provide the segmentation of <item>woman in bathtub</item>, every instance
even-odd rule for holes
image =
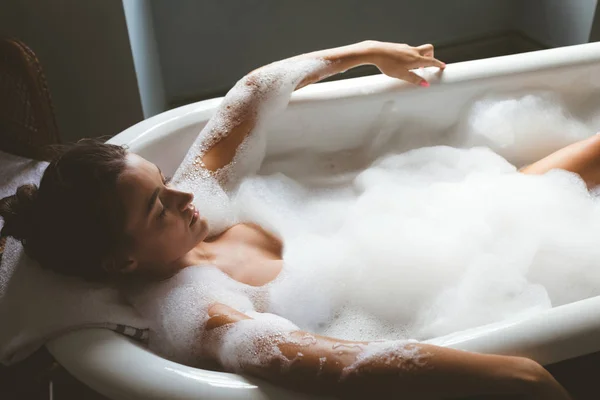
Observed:
[[[152,163],[118,146],[86,141],[75,144],[49,164],[39,186],[29,185],[20,187],[16,194],[0,201],[0,213],[5,222],[2,233],[22,240],[27,253],[45,267],[64,274],[136,288],[152,287],[156,289],[140,296],[140,312],[144,313],[144,302],[169,303],[171,290],[176,290],[179,275],[188,267],[208,264],[213,267],[201,267],[219,274],[217,290],[213,293],[208,283],[198,294],[203,299],[192,331],[184,334],[193,339],[178,354],[188,354],[187,363],[212,362],[229,371],[250,374],[293,388],[357,397],[382,393],[397,393],[410,398],[449,398],[478,395],[520,395],[534,399],[569,399],[569,395],[542,366],[526,358],[478,354],[413,342],[364,343],[345,341],[303,332],[284,319],[270,314],[259,297],[237,299],[237,287],[262,287],[275,279],[283,268],[281,240],[258,226],[247,224],[208,226],[202,210],[192,204],[194,187],[202,185],[218,197],[235,187],[241,175],[251,173],[254,167],[235,157],[239,148],[273,110],[270,103],[278,96],[289,97],[292,91],[358,65],[374,64],[386,75],[426,87],[428,82],[409,70],[421,67],[446,67],[434,57],[432,45],[414,46],[368,41],[348,46],[306,54],[263,67],[248,74],[231,90],[184,160],[171,182]],[[556,167],[580,174],[590,188],[600,182],[600,136],[595,136],[559,151],[524,169],[523,173],[542,174]],[[152,327],[149,345],[177,359],[174,343],[160,343],[176,340],[166,334],[168,327],[162,326],[169,318],[163,318]],[[162,307],[166,314],[177,303]]]

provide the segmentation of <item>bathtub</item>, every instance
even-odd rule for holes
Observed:
[[[364,144],[370,132],[377,128],[391,104],[400,109],[407,121],[422,121],[426,128],[441,128],[452,125],[468,103],[484,93],[526,88],[537,89],[542,88],[571,93],[578,88],[600,92],[600,42],[537,52],[449,65],[445,71],[431,79],[432,86],[427,89],[418,88],[380,75],[312,85],[295,93],[287,110],[270,126],[267,153],[263,168],[286,169],[283,160],[300,157],[318,150],[324,155],[306,167],[317,174],[326,167],[352,168],[352,159],[347,152]],[[299,394],[289,392],[257,379],[227,373],[191,368],[171,362],[154,355],[139,344],[108,330],[88,329],[66,334],[49,342],[46,346],[59,363],[77,378],[97,391],[113,399],[245,399],[306,398]],[[491,324],[428,340],[432,344],[477,352],[526,356],[546,365],[600,350],[600,296],[547,310],[530,318]],[[171,110],[141,122],[111,139],[111,143],[128,144],[131,150],[156,163],[167,174],[174,171],[197,134],[213,113],[221,99],[211,99]]]

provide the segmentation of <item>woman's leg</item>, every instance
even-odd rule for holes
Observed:
[[[561,169],[573,172],[579,174],[585,182],[588,188],[592,188],[600,184],[600,135],[594,135],[594,136],[567,146],[534,163],[520,169],[520,172],[527,174],[543,174],[553,169]]]

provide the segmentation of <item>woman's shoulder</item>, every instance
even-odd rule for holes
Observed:
[[[198,311],[207,308],[210,303],[220,302],[245,309],[252,308],[252,304],[242,286],[236,282],[231,280],[228,276],[215,266],[209,264],[186,267],[170,278],[161,281],[140,283],[127,287],[124,293],[131,304],[139,311],[144,314],[152,314],[159,310],[176,309],[182,305],[186,305]]]

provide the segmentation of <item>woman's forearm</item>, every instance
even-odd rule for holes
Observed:
[[[288,327],[255,319],[227,306],[217,303],[209,308],[205,334],[202,341],[207,356],[218,362],[224,367],[235,372],[249,373],[271,381],[304,390],[308,389],[364,398],[369,395],[380,394],[401,393],[413,399],[438,399],[482,395],[524,395],[525,399],[570,400],[568,394],[541,365],[527,358],[479,354],[414,342],[401,341],[385,342],[356,342],[315,335]],[[254,332],[254,336],[242,333]]]
[[[287,66],[277,72],[282,73],[299,74],[292,78],[299,82],[293,89],[298,89],[302,87],[361,65],[375,65],[386,75],[409,81],[415,84],[426,83],[424,79],[408,70],[419,67],[434,66],[443,69],[446,64],[433,57],[433,45],[425,45],[414,48],[404,44],[388,43],[369,40],[362,42],[330,49],[311,52],[283,60],[258,69],[249,74],[259,73],[265,69],[270,69],[274,66]],[[320,60],[324,62],[312,71],[292,71],[294,63],[301,62],[307,60]]]
[[[200,156],[203,164],[210,170],[215,171],[230,163],[235,155],[239,146],[245,138],[255,127],[257,123],[282,110],[286,106],[293,91],[301,87],[356,66],[375,62],[377,57],[377,45],[373,42],[362,42],[356,44],[300,55],[266,65],[253,71],[241,79],[228,93],[216,114],[206,127],[213,142],[207,145],[208,151]]]
[[[380,43],[373,41],[364,41],[362,42],[353,44],[325,50],[316,51],[292,57],[260,68],[250,73],[249,75],[259,74],[266,70],[272,69],[273,65],[281,69],[277,72],[281,74],[294,74],[296,75],[288,77],[299,83],[293,88],[295,90],[310,84],[361,65],[371,64],[375,65],[381,47]],[[315,64],[316,67],[312,70],[294,70],[293,65],[306,60],[317,60],[324,61],[320,64]]]
[[[374,395],[378,397],[396,392],[409,396],[413,399],[440,399],[482,395],[509,396],[520,395],[527,399],[569,400],[568,394],[541,365],[527,358],[472,353],[419,343],[397,344],[371,356],[361,359],[369,351],[369,346],[379,346],[379,343],[358,343],[317,336],[317,341],[310,350],[299,339],[306,333],[296,332],[296,338],[279,346],[284,357],[294,361],[283,371],[279,368],[259,371],[260,375],[280,383],[285,382],[296,389],[309,386],[347,397],[363,398]]]

